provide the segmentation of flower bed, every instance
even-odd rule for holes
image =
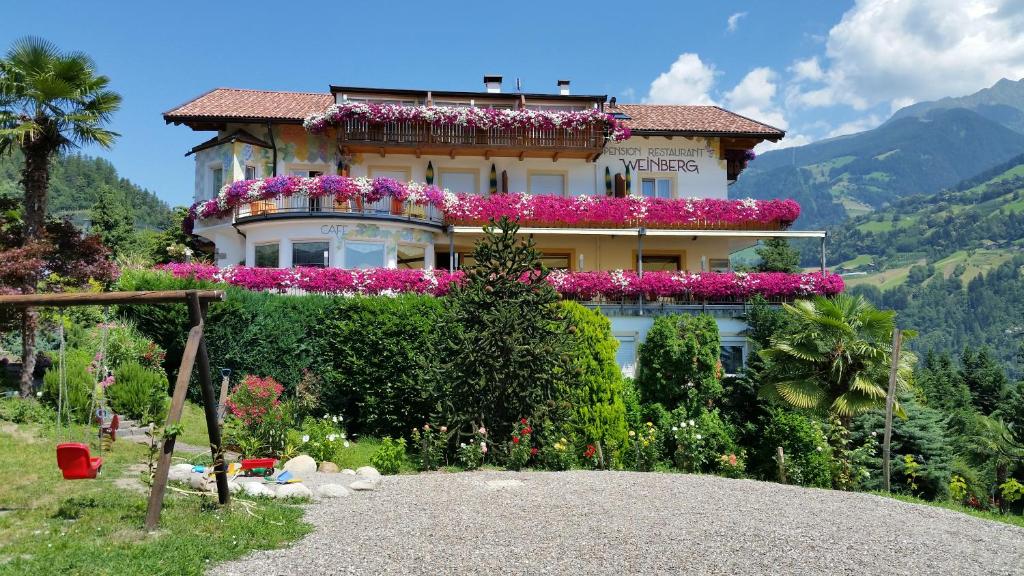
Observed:
[[[361,200],[370,203],[389,198],[418,205],[433,205],[442,211],[447,222],[452,224],[483,225],[490,219],[505,216],[518,219],[523,226],[619,228],[644,226],[657,228],[716,229],[780,228],[790,225],[800,214],[800,206],[794,200],[665,199],[658,199],[635,196],[620,198],[593,196],[566,197],[515,193],[487,195],[455,194],[432,185],[411,182],[404,183],[388,178],[353,178],[335,175],[324,175],[315,177],[283,176],[237,181],[223,187],[215,199],[193,204],[183,225],[190,234],[196,218],[219,218],[229,216],[235,208],[248,203],[303,194],[312,198],[332,196],[337,200]]]
[[[435,126],[463,126],[482,129],[502,128],[507,129],[556,129],[581,130],[593,127],[605,127],[613,141],[623,141],[630,137],[630,129],[611,115],[596,109],[572,111],[549,111],[522,109],[515,110],[471,107],[421,106],[408,106],[393,104],[376,104],[356,102],[346,102],[331,105],[323,113],[315,113],[306,118],[303,124],[306,130],[314,134],[318,134],[347,120],[358,120],[373,124],[398,123],[423,123]]]
[[[649,300],[667,299],[681,301],[741,301],[757,295],[774,300],[785,300],[816,295],[833,295],[844,291],[843,279],[838,274],[806,273],[728,273],[646,272],[642,278],[634,271],[610,271],[576,272],[552,271],[547,280],[564,298],[588,301],[599,300],[615,301],[637,298],[642,295]],[[300,268],[292,269],[231,267],[220,269],[213,265],[172,263],[157,267],[179,277],[188,277],[225,283],[256,291],[286,292],[296,290],[313,293],[345,295],[393,295],[409,293],[443,296],[464,278],[462,271],[393,269],[381,268],[362,270],[327,268]]]

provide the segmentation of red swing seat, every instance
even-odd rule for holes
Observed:
[[[81,443],[62,443],[57,446],[57,462],[65,480],[83,479],[95,479],[102,466],[102,457],[91,457],[88,445]]]

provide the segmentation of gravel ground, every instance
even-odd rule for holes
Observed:
[[[939,508],[908,504],[872,495],[800,488],[769,483],[679,474],[574,471],[561,473],[487,472],[386,477],[378,491],[354,493],[346,498],[316,501],[308,506],[306,517],[317,529],[290,548],[255,553],[243,559],[214,567],[212,575],[429,574],[962,574],[1024,574],[1024,529],[983,520]],[[311,484],[333,481],[338,476],[316,474],[307,480]]]

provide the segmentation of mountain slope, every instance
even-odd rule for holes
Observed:
[[[894,113],[890,121],[911,117],[925,116],[935,110],[957,108],[968,109],[1018,132],[1024,133],[1024,79],[1013,81],[1003,78],[991,87],[983,89],[971,95],[960,97],[948,97],[935,101],[918,103],[903,108]]]
[[[801,228],[814,228],[842,222],[848,217],[881,208],[903,197],[920,194],[932,194],[1012,158],[1024,149],[1024,135],[970,110],[956,108],[932,110],[922,117],[912,116],[892,120],[872,130],[792,148],[769,152],[758,157],[730,189],[731,197],[792,198],[811,209],[805,211],[798,224]]]
[[[170,222],[170,207],[153,193],[119,176],[111,163],[103,159],[79,155],[66,155],[55,160],[51,169],[51,184],[48,210],[51,215],[71,218],[78,226],[87,223],[89,216],[89,210],[96,202],[102,192],[113,193],[116,203],[131,207],[134,224],[138,228],[162,228]],[[16,153],[9,157],[0,157],[0,196],[20,197],[24,194],[19,183],[22,160],[20,154]]]

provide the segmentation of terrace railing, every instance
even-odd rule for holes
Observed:
[[[432,145],[450,147],[509,148],[527,148],[557,150],[568,149],[593,150],[602,148],[606,139],[605,130],[600,126],[570,129],[481,128],[457,125],[435,125],[424,122],[396,122],[380,124],[357,119],[350,119],[342,122],[339,128],[339,139],[340,143],[415,146],[428,147]]]
[[[294,194],[286,197],[283,196],[241,204],[235,210],[235,221],[242,221],[288,217],[344,216],[402,220],[439,226],[443,224],[444,218],[439,209],[431,205],[419,205],[390,198],[386,198],[373,202],[364,201],[362,198],[348,199],[337,198],[332,195],[312,197],[306,194]]]

